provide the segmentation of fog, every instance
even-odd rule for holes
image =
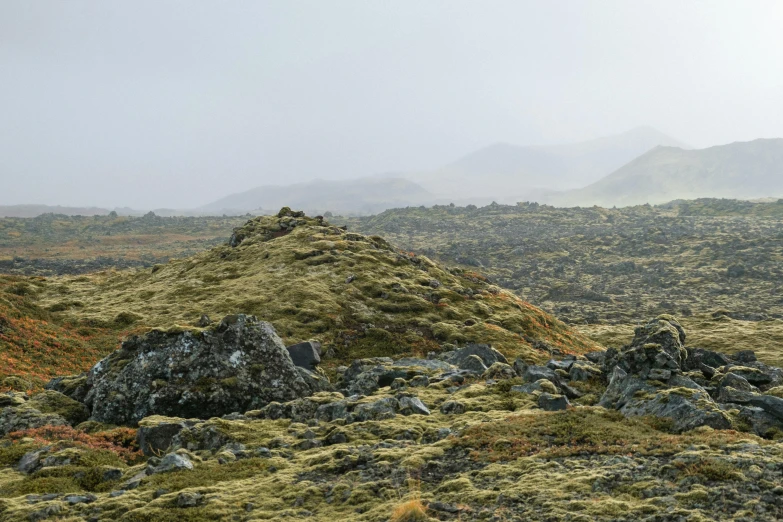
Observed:
[[[538,145],[583,141],[647,124],[696,148],[783,134],[783,69],[778,62],[783,43],[783,3],[778,1],[535,1],[237,1],[5,1],[0,4],[0,204],[40,203],[44,204],[190,208],[262,184],[284,184],[319,178],[342,179],[390,172],[432,170],[493,142]]]

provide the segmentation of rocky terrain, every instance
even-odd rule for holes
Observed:
[[[660,317],[637,329],[632,343],[619,349],[551,359],[541,365],[530,365],[522,358],[511,361],[488,345],[474,344],[417,357],[359,359],[339,368],[333,383],[319,377],[317,345],[285,347],[270,325],[248,316],[228,316],[211,328],[173,333],[155,332],[129,339],[85,374],[52,380],[45,391],[30,396],[12,391],[0,396],[0,464],[0,512],[5,520],[268,520],[273,519],[422,520],[778,520],[783,514],[783,450],[775,439],[783,435],[783,370],[757,362],[751,351],[731,356],[687,346],[685,333],[673,317]]]
[[[0,276],[0,387],[0,518],[4,520],[354,520],[383,521],[464,520],[619,521],[780,520],[783,514],[783,371],[773,363],[773,345],[758,355],[747,342],[725,352],[703,345],[679,318],[689,314],[646,314],[656,308],[635,310],[636,327],[620,320],[612,325],[625,341],[599,344],[495,283],[506,282],[461,258],[462,267],[449,267],[420,254],[397,249],[383,237],[355,233],[284,207],[277,215],[246,220],[223,244],[191,257],[145,268],[52,278]],[[509,229],[501,214],[494,214],[494,235]],[[574,211],[587,224],[601,210]],[[774,269],[774,244],[769,263],[758,262],[760,274]],[[482,212],[515,212],[517,207],[490,207]],[[518,207],[534,226],[537,211]],[[703,327],[744,320],[726,317]],[[680,205],[665,209],[675,220]],[[704,214],[701,204],[687,211]]]
[[[512,289],[517,295],[546,310],[605,345],[628,343],[634,327],[652,316],[664,313],[676,314],[700,345],[724,352],[752,348],[770,363],[783,364],[779,347],[783,340],[783,289],[781,279],[783,204],[777,203],[754,203],[731,200],[678,201],[658,207],[642,206],[610,210],[601,207],[563,209],[533,204],[395,209],[369,218],[339,220],[351,228],[368,234],[380,234],[396,244],[444,262],[472,268],[483,273],[501,287]]]

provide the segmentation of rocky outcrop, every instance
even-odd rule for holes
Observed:
[[[225,318],[212,330],[171,332],[155,331],[126,340],[119,349],[95,365],[87,376],[85,401],[96,421],[117,424],[134,424],[146,416],[157,415],[190,418],[206,418],[261,408],[272,401],[285,401],[311,395],[312,389],[293,362],[288,351],[269,323],[261,322],[252,316],[234,315]],[[315,381],[320,382],[321,378],[314,376]]]

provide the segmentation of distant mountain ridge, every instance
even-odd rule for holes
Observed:
[[[551,193],[584,186],[600,179],[642,154],[660,145],[687,148],[685,144],[650,127],[639,127],[623,133],[578,143],[548,146],[518,146],[505,143],[499,143],[483,148],[433,172],[413,173],[406,176],[442,198],[490,197],[500,202],[512,203],[522,199],[539,199]]]
[[[261,209],[266,210],[278,209],[283,206],[301,208],[310,214],[328,211],[350,214],[372,214],[391,208],[434,203],[436,197],[413,181],[401,178],[376,178],[369,177],[349,180],[320,180],[283,186],[263,186],[227,196],[197,209],[201,212],[224,213],[239,213]]]
[[[665,203],[676,199],[721,198],[750,199],[783,196],[783,139],[775,138],[733,143],[704,149],[690,150],[674,147],[658,147],[640,156],[604,178],[583,188],[545,197],[542,201],[559,206],[624,206],[648,203],[653,204]]]

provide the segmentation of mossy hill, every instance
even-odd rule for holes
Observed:
[[[448,346],[474,342],[489,343],[511,357],[521,355],[532,361],[547,359],[551,353],[582,353],[600,348],[595,343],[575,333],[558,320],[496,286],[474,271],[446,267],[413,253],[400,251],[378,236],[364,236],[330,224],[319,217],[313,218],[285,209],[276,216],[257,217],[235,230],[230,242],[189,258],[146,269],[103,272],[88,276],[49,279],[39,295],[39,303],[63,320],[98,327],[168,328],[195,325],[203,314],[216,319],[231,313],[249,313],[272,323],[287,344],[316,338],[337,360],[348,361],[357,357],[423,354]]]

